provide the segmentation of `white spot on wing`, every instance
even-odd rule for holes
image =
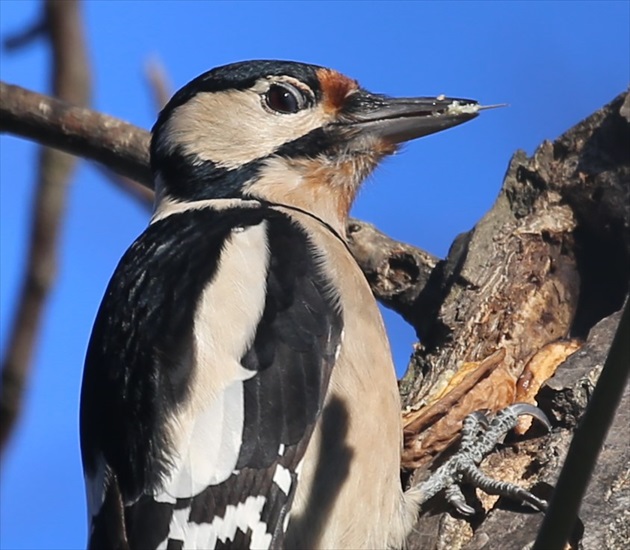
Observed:
[[[171,504],[176,504],[177,499],[174,497],[165,492],[161,492],[158,494],[153,495],[153,499],[157,502]]]
[[[272,536],[271,534],[267,533],[267,528],[265,523],[259,522],[254,528],[252,533],[251,546],[251,550],[266,550],[270,547]]]
[[[286,533],[289,523],[290,519],[290,512],[291,511],[287,510],[283,522],[283,533]]]
[[[213,528],[212,524],[189,522],[190,507],[179,509],[174,509],[171,521],[168,534],[164,540],[158,545],[157,550],[167,550],[169,539],[177,540],[183,542],[183,547],[187,550],[200,550],[213,549],[217,541],[217,536],[216,532]]]
[[[195,531],[199,524],[189,523],[190,506],[185,508],[174,509],[169,528],[169,533],[167,539],[169,538],[183,540],[192,540],[195,536],[194,530]]]
[[[288,495],[291,488],[292,482],[290,471],[286,468],[279,464],[278,463],[275,470],[273,480],[286,495]]]
[[[279,456],[283,456],[285,451],[285,445],[281,443],[279,446],[278,453]]]

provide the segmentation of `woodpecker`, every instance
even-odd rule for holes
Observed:
[[[440,97],[394,98],[368,92],[351,79],[331,69],[296,62],[250,61],[219,67],[201,75],[179,90],[162,110],[153,128],[150,154],[157,202],[149,226],[124,254],[108,286],[96,318],[87,352],[81,397],[81,447],[86,481],[90,549],[273,548],[401,548],[416,518],[420,499],[417,491],[403,491],[399,474],[402,437],[397,382],[385,328],[369,286],[347,247],[344,224],[361,183],[380,161],[404,142],[458,125],[477,116],[481,107],[473,100]]]

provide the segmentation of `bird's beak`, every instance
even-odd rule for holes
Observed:
[[[392,98],[371,94],[362,91],[357,93],[347,114],[349,127],[364,135],[371,134],[388,143],[397,144],[438,132],[463,123],[476,117],[481,110],[501,106],[497,105],[483,107],[473,100],[449,98],[444,97]]]

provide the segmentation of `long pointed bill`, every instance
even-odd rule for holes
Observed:
[[[357,104],[349,114],[349,126],[357,130],[362,134],[371,134],[393,144],[404,142],[444,130],[463,123],[476,117],[481,110],[503,106],[504,105],[481,106],[475,100],[439,97],[403,98],[391,98],[364,93]]]

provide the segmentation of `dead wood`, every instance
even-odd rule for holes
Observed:
[[[544,142],[530,158],[518,151],[512,159],[495,205],[471,231],[459,237],[446,259],[438,263],[410,312],[423,345],[417,347],[400,389],[404,402],[405,446],[404,465],[414,470],[411,481],[425,478],[438,455],[456,438],[462,417],[472,410],[484,408],[495,410],[517,401],[536,399],[555,424],[552,433],[544,436],[535,426],[524,441],[514,440],[484,461],[485,473],[531,488],[536,495],[547,498],[556,482],[576,426],[583,415],[617,329],[621,309],[628,295],[630,276],[630,129],[627,92],[552,142]],[[623,548],[629,540],[630,393],[627,387],[580,510],[581,523],[573,531],[573,546],[583,548]],[[411,548],[523,548],[534,541],[543,515],[507,509],[508,503],[480,494],[473,522],[453,517],[437,504],[418,521]],[[459,387],[452,381],[499,350],[505,350],[505,360],[454,403],[416,431],[413,424]],[[630,337],[627,333],[625,356],[627,376]]]

